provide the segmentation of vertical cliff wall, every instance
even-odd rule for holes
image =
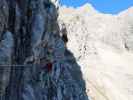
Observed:
[[[0,0],[0,8],[1,6],[0,13],[0,51],[0,100],[88,100],[86,93],[85,83],[82,77],[82,74],[80,70],[80,66],[77,64],[75,59],[72,53],[66,48],[66,44],[68,40],[66,34],[62,34],[57,22],[58,12],[57,10],[58,6],[53,4],[54,0],[52,2],[48,0]]]

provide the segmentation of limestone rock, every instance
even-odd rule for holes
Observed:
[[[87,93],[91,98],[93,100],[132,100],[133,96],[133,86],[131,85],[133,82],[133,67],[132,69],[133,63],[132,64],[133,56],[132,52],[133,42],[133,30],[132,32],[133,26],[133,9],[132,7],[116,15],[106,14],[101,13],[94,9],[90,4],[87,4],[79,8],[65,7],[64,6],[59,8],[59,17],[58,19],[61,25],[63,23],[65,24],[65,28],[67,32],[68,40],[67,46],[70,51],[73,52],[76,59],[81,67],[85,81],[87,89]]]

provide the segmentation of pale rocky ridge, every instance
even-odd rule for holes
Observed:
[[[133,7],[130,7],[130,8],[115,15],[109,14],[105,14],[101,13],[89,4],[85,4],[84,6],[77,8],[75,8],[63,6],[59,8],[59,16],[58,21],[60,22],[60,26],[62,26],[62,22],[66,28],[67,33],[68,37],[68,41],[67,46],[70,51],[73,52],[76,59],[81,67],[83,74],[83,76],[86,82],[87,92],[89,96],[90,96],[92,100],[132,100],[133,96],[133,61]]]

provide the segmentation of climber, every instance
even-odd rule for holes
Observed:
[[[43,67],[41,68],[47,72],[51,72],[52,70],[53,64],[51,60],[51,57],[50,57],[45,61],[45,65],[41,66]]]
[[[50,62],[46,64],[46,67],[49,73],[52,69],[52,65],[53,66],[51,62]]]

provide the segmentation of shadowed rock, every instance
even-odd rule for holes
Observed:
[[[60,32],[57,20],[58,14],[57,7],[52,3],[57,1],[41,0],[7,0],[9,9],[8,24],[7,30],[11,32],[4,33],[3,38],[4,40],[0,41],[5,46],[0,47],[0,50],[4,48],[6,50],[3,50],[0,56],[1,63],[6,64],[6,67],[0,66],[2,68],[2,72],[0,77],[5,77],[4,71],[6,70],[8,75],[6,81],[0,80],[2,84],[4,83],[7,85],[3,86],[0,83],[1,90],[3,94],[1,94],[2,100],[88,100],[85,90],[85,85],[80,68],[75,59],[73,55],[68,51],[66,47],[67,39],[67,35],[65,32],[65,37],[58,32]],[[11,66],[7,66],[6,59],[11,61],[8,64]],[[4,61],[4,57],[8,56]],[[10,68],[9,70],[6,68]]]

